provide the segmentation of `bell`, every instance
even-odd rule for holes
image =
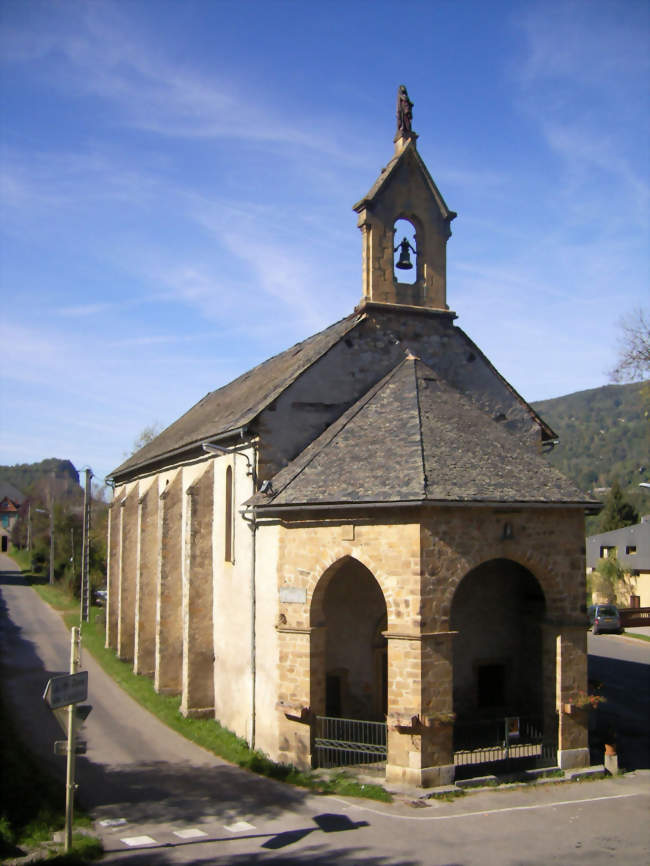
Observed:
[[[406,237],[400,244],[400,254],[399,259],[395,266],[397,269],[409,270],[413,268],[413,265],[410,258],[409,247],[410,245]]]

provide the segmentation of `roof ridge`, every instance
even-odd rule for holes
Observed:
[[[413,373],[415,382],[416,400],[416,405],[418,416],[418,425],[420,448],[420,453],[422,465],[423,493],[423,497],[426,497],[428,485],[427,467],[425,457],[423,435],[422,418],[420,402],[420,388],[417,370],[418,363],[427,369],[432,370],[429,366],[414,355],[410,355],[413,359]]]

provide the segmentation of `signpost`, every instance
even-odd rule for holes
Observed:
[[[73,673],[52,678],[48,682],[43,697],[49,707],[53,710],[73,704],[80,703],[87,699],[88,685],[88,671],[81,671],[77,673]]]
[[[80,663],[80,629],[74,626],[71,631],[70,674],[51,678],[48,682],[43,697],[54,714],[67,737],[66,741],[56,741],[54,747],[55,754],[67,755],[66,786],[65,851],[69,852],[71,847],[75,781],[75,758],[77,754],[86,754],[86,742],[77,742],[77,734],[91,710],[91,706],[77,706],[87,699],[88,689],[88,671],[77,671]]]

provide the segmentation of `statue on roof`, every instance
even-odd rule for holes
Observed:
[[[412,130],[412,111],[413,105],[408,96],[406,85],[400,85],[398,89],[397,104],[397,130],[400,135],[405,138],[411,136]]]

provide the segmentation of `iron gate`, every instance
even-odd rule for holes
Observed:
[[[456,777],[460,778],[464,773],[458,772],[459,768],[479,765],[493,765],[493,769],[500,772],[517,768],[524,769],[526,765],[538,767],[555,766],[557,761],[557,743],[554,737],[545,736],[541,719],[534,717],[511,717],[492,720],[467,722],[456,722],[454,729],[454,763],[456,767]]]
[[[376,764],[385,763],[387,754],[387,726],[385,722],[364,721],[322,716],[316,716],[315,724],[314,749],[317,767],[324,768],[365,764]]]

